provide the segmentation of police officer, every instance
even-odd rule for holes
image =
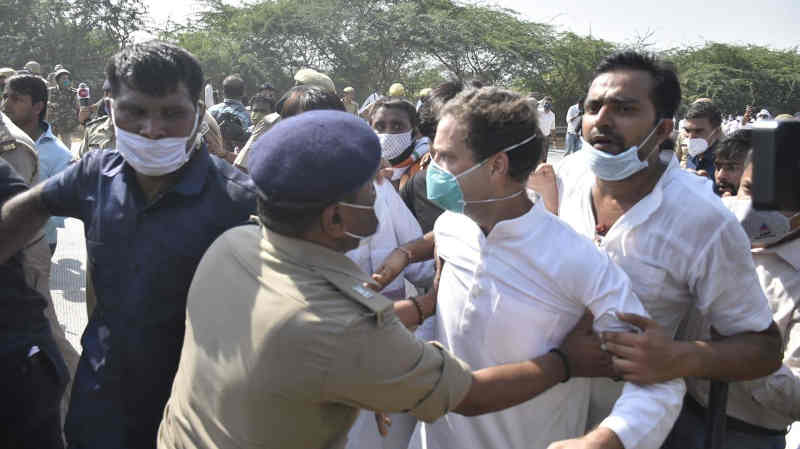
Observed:
[[[69,147],[71,147],[73,133],[78,129],[78,114],[79,110],[76,95],[78,90],[71,87],[72,81],[70,72],[62,66],[57,65],[54,74],[55,82],[55,86],[49,89],[48,116],[48,120],[54,128],[54,133]]]
[[[468,366],[435,343],[420,343],[407,329],[435,313],[435,293],[394,302],[365,287],[370,278],[344,255],[376,231],[374,177],[380,164],[380,144],[376,135],[365,122],[343,111],[315,110],[278,122],[256,146],[250,166],[251,176],[259,190],[258,208],[260,225],[239,226],[221,235],[204,255],[190,287],[182,355],[158,435],[159,449],[238,447],[243,441],[252,446],[291,448],[342,448],[359,408],[408,413],[429,423],[450,411],[471,416],[496,411],[522,403],[564,379],[587,372],[555,351],[531,360],[470,372]]]

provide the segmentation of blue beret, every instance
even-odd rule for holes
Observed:
[[[352,114],[331,110],[314,110],[280,121],[254,143],[248,165],[251,177],[266,201],[278,203],[289,202],[318,204],[336,201],[362,186],[373,177],[380,163],[381,147],[377,136],[366,122]]]

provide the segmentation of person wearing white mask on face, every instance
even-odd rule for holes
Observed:
[[[687,112],[683,128],[686,137],[687,149],[687,155],[686,167],[714,181],[715,163],[715,153],[716,145],[720,138],[724,137],[721,130],[721,114],[718,108],[710,101],[699,101],[692,104]]]
[[[69,447],[97,448],[120,447],[154,447],[157,430],[179,360],[184,329],[186,300],[191,279],[202,256],[216,237],[229,228],[245,221],[255,209],[255,186],[245,174],[195,144],[204,107],[201,98],[203,77],[199,62],[185,50],[157,40],[129,46],[113,56],[105,70],[112,90],[111,113],[116,135],[116,149],[92,152],[55,176],[3,204],[0,245],[0,258],[4,258],[52,215],[75,217],[83,221],[97,304],[81,340],[83,349],[75,377],[65,432]]]
[[[369,120],[370,125],[377,134],[381,143],[382,152],[381,157],[388,161],[393,170],[391,181],[398,189],[419,170],[414,163],[419,160],[429,151],[430,139],[420,135],[417,128],[419,121],[416,109],[413,104],[403,98],[385,97],[376,101],[372,108]]]
[[[771,375],[753,381],[732,383],[728,392],[726,425],[727,441],[723,449],[753,449],[796,448],[798,443],[787,436],[787,427],[800,419],[800,297],[800,211],[773,211],[753,209],[750,190],[752,182],[752,150],[747,156],[737,196],[721,198],[724,205],[734,213],[751,242],[751,252],[759,282],[767,298],[784,343],[783,365]],[[699,379],[687,379],[687,402],[691,399],[692,405],[676,424],[675,431],[676,447],[691,449],[703,449],[706,432],[704,408],[708,402],[709,382]],[[709,338],[709,320],[693,312],[686,329]]]
[[[740,224],[698,177],[681,169],[672,152],[657,150],[672,132],[672,116],[680,103],[680,84],[672,66],[647,54],[628,51],[611,55],[599,64],[588,92],[583,122],[584,148],[568,159],[557,170],[559,193],[559,217],[609,255],[630,277],[632,286],[653,319],[624,314],[621,319],[642,329],[641,333],[603,333],[605,347],[614,357],[613,366],[623,379],[632,379],[640,384],[691,377],[730,381],[748,380],[768,375],[780,366],[781,340],[758,280]],[[588,429],[607,414],[621,390],[619,385],[601,379],[593,380]],[[677,331],[691,308],[701,311],[723,338],[713,341]],[[666,447],[681,448],[667,440]]]

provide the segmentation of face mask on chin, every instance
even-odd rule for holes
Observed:
[[[652,153],[659,150],[657,146],[652,149],[642,161],[639,157],[639,149],[648,145],[663,121],[661,118],[640,145],[635,145],[623,152],[615,155],[601,151],[595,148],[587,141],[583,140],[582,148],[587,156],[590,169],[595,175],[599,179],[606,181],[618,181],[626,179],[648,167],[648,160]]]
[[[129,132],[119,127],[116,122],[113,105],[113,100],[108,100],[112,105],[110,112],[116,136],[116,149],[123,157],[128,164],[137,172],[147,176],[162,176],[176,171],[188,162],[192,154],[189,148],[190,139],[194,142],[192,138],[199,124],[199,110],[195,117],[193,128],[187,137],[169,137],[158,139],[151,139],[138,134]]]

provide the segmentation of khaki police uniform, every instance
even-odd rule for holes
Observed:
[[[355,102],[351,100],[344,103],[346,111],[353,114],[358,115],[359,105]]]
[[[74,374],[78,364],[79,355],[66,338],[64,331],[58,321],[50,293],[49,282],[51,267],[51,254],[42,228],[23,251],[23,268],[27,284],[38,292],[47,300],[48,304],[44,312],[49,322],[51,331],[61,354],[69,370],[70,379]],[[38,154],[33,140],[4,114],[0,112],[0,156],[8,162],[22,177],[30,185],[34,185],[38,180]],[[70,397],[71,381],[62,397],[61,418],[65,419]]]
[[[242,149],[238,153],[234,162],[234,166],[248,172],[248,167],[250,151],[255,141],[263,135],[277,123],[279,122],[281,117],[278,113],[271,113],[264,117],[255,127],[250,137]]]
[[[185,334],[180,363],[159,431],[158,447],[162,449],[191,448],[272,448],[291,449],[342,448],[346,442],[347,433],[361,408],[391,412],[406,412],[426,422],[437,419],[460,403],[470,389],[472,376],[468,366],[435,344],[418,341],[394,315],[392,301],[362,286],[370,279],[345,255],[305,240],[292,239],[253,224],[230,229],[210,247],[197,269],[188,297]]]
[[[86,128],[83,139],[79,148],[77,158],[81,158],[90,151],[97,149],[109,149],[115,147],[115,136],[114,127],[110,116],[102,116],[86,123]]]

